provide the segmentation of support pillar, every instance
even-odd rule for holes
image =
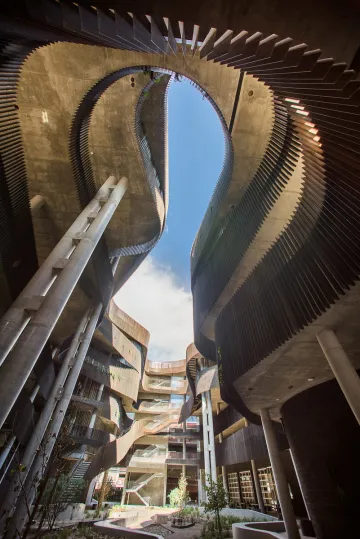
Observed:
[[[91,481],[89,486],[86,498],[85,506],[91,506],[93,495],[97,479],[97,476],[95,476]]]
[[[206,402],[205,393],[202,393],[201,398],[202,396],[202,407],[203,429],[204,450],[205,480],[205,486],[209,486],[210,482],[211,472],[210,466],[209,445],[208,427],[207,416],[207,406]]]
[[[165,506],[167,502],[167,496],[166,498],[167,490],[167,466],[165,463],[164,476],[164,488],[163,501],[163,505]]]
[[[202,475],[202,469],[200,468],[197,469],[198,475],[198,501],[199,507],[202,503],[203,499],[203,494]]]
[[[127,178],[122,178],[117,184],[113,177],[104,190],[100,189],[97,195],[83,211],[61,240],[0,321],[0,364],[2,364],[2,372],[0,382],[0,393],[2,397],[2,404],[0,408],[0,427],[2,426],[16,401],[82,274],[127,188]]]
[[[49,396],[41,413],[40,417],[28,442],[22,457],[23,471],[21,471],[21,476],[15,474],[9,487],[7,495],[2,501],[0,508],[0,515],[2,515],[0,522],[0,531],[15,505],[22,492],[22,488],[35,458],[36,453],[39,448],[55,408],[64,389],[66,380],[71,370],[76,351],[80,344],[81,336],[87,325],[90,313],[89,309],[83,317],[76,331],[69,348],[63,360],[58,374]]]
[[[260,511],[263,513],[266,513],[262,493],[261,486],[259,478],[258,471],[255,460],[251,460],[251,464],[254,483],[256,495]]]
[[[217,481],[216,462],[215,449],[214,428],[213,423],[212,406],[211,395],[210,391],[207,391],[206,394],[207,407],[208,423],[209,450],[210,455],[210,459],[211,477],[212,481],[216,483]]]
[[[124,482],[123,492],[122,494],[121,505],[123,505],[125,504],[126,494],[127,485],[129,474],[129,473],[130,472],[126,471]]]
[[[82,367],[102,310],[102,303],[99,303],[94,309],[92,314],[88,321],[82,340],[77,352],[72,369],[66,381],[65,387],[61,397],[55,409],[49,429],[43,443],[43,448],[38,453],[31,469],[29,473],[24,487],[27,492],[27,500],[22,496],[9,524],[6,539],[12,539],[15,530],[21,530],[25,524],[27,519],[26,501],[30,506],[35,498],[37,488],[50,457],[72,396]]]
[[[340,387],[358,423],[360,424],[360,379],[355,369],[333,331],[329,329],[325,329],[317,334],[318,341]]]
[[[300,536],[293,508],[288,485],[281,460],[275,433],[269,411],[268,409],[264,408],[260,410],[260,412],[265,438],[269,455],[280,504],[288,539],[300,539]]]

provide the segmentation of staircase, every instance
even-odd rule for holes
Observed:
[[[71,503],[78,503],[82,501],[83,485],[84,477],[90,465],[90,461],[80,461],[75,464],[72,470],[72,476],[63,495],[62,500]]]
[[[126,493],[131,494],[131,493],[136,494],[141,501],[145,506],[149,506],[148,496],[143,498],[139,491],[155,478],[164,477],[164,473],[159,473],[148,474],[144,474],[135,481],[128,482],[125,491]]]

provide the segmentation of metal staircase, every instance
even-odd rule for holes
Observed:
[[[129,481],[126,486],[125,491],[126,494],[136,494],[140,500],[145,506],[149,506],[148,496],[145,497],[141,495],[139,491],[155,478],[164,477],[164,473],[160,472],[150,474],[144,474],[135,481]]]
[[[71,503],[81,502],[81,499],[83,491],[83,486],[81,482],[84,481],[84,477],[90,465],[90,461],[80,461],[74,465],[72,472],[72,476],[63,495],[62,500]]]

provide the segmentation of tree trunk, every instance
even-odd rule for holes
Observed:
[[[218,528],[218,535],[219,539],[221,539],[221,533],[222,531],[221,526],[220,513],[217,509],[216,513]]]
[[[99,494],[97,512],[97,516],[100,516],[100,511],[101,513],[103,503],[105,500],[105,496],[108,479],[108,471],[107,469],[104,473],[104,475],[100,492]]]

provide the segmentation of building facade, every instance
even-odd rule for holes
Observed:
[[[178,474],[177,466],[195,467],[176,456],[195,453],[188,428],[185,420],[195,415],[202,417],[204,470],[211,473],[197,478],[200,485],[221,470],[234,500],[260,500],[261,482],[274,483],[289,538],[298,539],[296,495],[289,466],[293,460],[307,511],[318,538],[331,539],[353,536],[357,527],[360,394],[358,341],[359,233],[359,9],[355,2],[303,1],[300,9],[288,2],[214,0],[210,6],[202,0],[167,5],[161,0],[89,2],[13,0],[0,8],[0,186],[0,320],[1,475],[7,495],[0,517],[4,536],[15,537],[14,521],[22,522],[19,482],[24,483],[30,499],[35,498],[41,458],[49,459],[67,411],[71,409],[78,454],[93,454],[84,476],[91,482],[100,472],[122,462],[134,441],[179,423],[183,431],[154,449],[164,473]],[[164,230],[168,201],[166,94],[170,77],[187,76],[213,105],[224,131],[225,155],[221,175],[193,245],[191,260],[195,344],[177,375],[146,371],[143,336],[131,334],[112,311],[111,298],[150,252]],[[128,477],[128,498],[145,500],[152,481],[162,482],[164,498],[168,490],[161,474],[142,486],[145,496],[130,488],[137,475]],[[184,376],[186,402],[170,398],[172,376]],[[7,476],[12,457],[23,465],[13,478]],[[152,441],[131,459],[148,457]],[[292,460],[281,455],[289,445]],[[250,470],[254,475],[252,495],[249,486]]]

